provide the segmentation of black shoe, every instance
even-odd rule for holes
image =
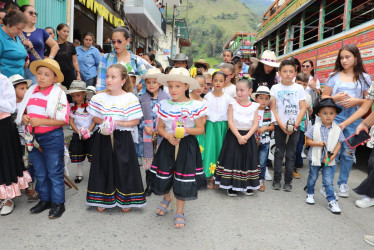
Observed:
[[[281,188],[281,183],[276,181],[273,181],[272,188],[275,190],[280,190]]]
[[[236,197],[238,192],[231,189],[228,189],[227,192],[228,196],[232,197]]]
[[[245,195],[250,196],[254,195],[254,191],[251,189],[249,189],[245,192],[243,192]]]
[[[151,186],[147,186],[144,192],[146,197],[152,196],[151,195],[153,191]]]
[[[292,184],[290,183],[285,183],[283,187],[284,191],[289,192],[291,192],[292,188]]]
[[[297,168],[303,168],[303,164],[299,165],[294,166]]]
[[[51,202],[49,201],[39,201],[38,204],[31,208],[30,211],[31,214],[38,214],[42,212],[47,209],[51,208]]]
[[[83,180],[83,176],[76,176],[75,181],[75,183],[79,183]]]
[[[65,210],[65,208],[64,203],[54,203],[53,202],[52,207],[49,212],[49,218],[52,219],[58,218],[61,217]]]

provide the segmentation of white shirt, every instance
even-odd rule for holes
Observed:
[[[263,127],[263,121],[264,111],[266,110],[258,110],[259,122],[259,128]],[[270,136],[265,136],[267,137],[260,136],[260,142],[263,144],[269,143],[270,141]],[[274,115],[272,111],[270,111],[271,113],[271,121],[269,125],[272,123],[274,123],[276,121]]]
[[[74,113],[74,111],[70,109],[70,117],[74,119],[74,123],[76,126],[79,131],[82,127],[86,127],[88,129],[89,129],[92,123],[93,117],[89,113],[84,111],[84,108],[79,107]],[[85,109],[88,110],[88,107]]]
[[[279,116],[281,120],[285,123],[290,119],[296,120],[300,110],[299,102],[306,99],[305,91],[303,87],[299,84],[295,83],[289,86],[286,86],[281,83],[273,85],[270,91],[275,98],[276,104],[276,109]]]
[[[228,94],[224,93],[222,96],[218,97],[214,96],[212,92],[210,92],[204,96],[204,98],[207,102],[207,106],[209,111],[207,116],[207,120],[212,121],[210,122],[226,121],[228,120],[227,111],[228,113],[228,107],[232,99]]]
[[[0,75],[0,113],[9,113],[11,114],[15,112],[16,108],[16,96],[15,89],[12,84],[7,77],[1,74]]]
[[[237,129],[240,130],[248,130],[252,128],[253,124],[254,116],[256,111],[260,105],[258,103],[252,102],[247,106],[244,106],[240,104],[237,100],[232,100],[230,104],[232,105],[233,111],[233,122]]]
[[[236,85],[233,84],[228,87],[224,87],[222,90],[223,92],[227,94],[232,98],[236,97]]]

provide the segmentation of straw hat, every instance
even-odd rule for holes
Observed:
[[[36,72],[37,68],[42,66],[50,69],[56,74],[57,78],[57,82],[63,82],[64,80],[64,76],[61,71],[58,62],[53,59],[49,58],[44,58],[46,59],[33,61],[30,65],[30,70],[32,74],[36,75]]]
[[[276,56],[274,52],[269,50],[265,50],[262,54],[260,60],[256,58],[252,57],[250,59],[253,63],[257,63],[260,62],[266,65],[273,67],[279,67],[280,63],[277,63],[276,60]]]
[[[86,91],[87,89],[87,93],[86,95],[88,99],[91,99],[94,94],[95,96],[96,92],[96,88],[93,86],[87,86]]]
[[[144,74],[142,77],[143,79],[152,78],[156,78],[160,77],[164,75],[165,74],[161,73],[161,70],[157,68],[152,68],[148,70],[145,76]]]
[[[78,80],[73,80],[71,84],[69,90],[65,91],[66,94],[70,94],[80,92],[87,92],[86,83],[82,81]]]
[[[127,74],[131,77],[135,77],[136,79],[135,85],[136,84],[137,84],[141,81],[142,77],[140,75],[136,75],[134,72],[130,72]]]
[[[32,80],[28,79],[24,79],[21,75],[17,74],[10,76],[9,79],[12,83],[13,85],[14,86],[20,83],[27,83],[28,88],[32,83]]]
[[[251,99],[254,100],[256,99],[256,95],[260,95],[258,94],[265,95],[269,95],[270,97],[270,101],[274,99],[274,96],[272,96],[268,87],[266,86],[260,86],[257,88],[257,92],[251,94]]]
[[[190,68],[192,66],[193,62],[193,58],[191,57],[187,57],[185,54],[181,53],[179,54],[177,54],[174,59],[170,59],[172,58],[168,57],[169,64],[170,66],[174,66],[174,62],[177,61],[186,61],[187,63],[187,67]]]
[[[189,89],[192,90],[197,89],[199,88],[199,84],[198,81],[191,77],[190,78],[190,74],[188,70],[184,68],[173,68],[168,74],[160,76],[157,80],[159,83],[165,86],[167,86],[167,82],[170,81],[176,81],[185,83],[189,85]]]
[[[200,64],[201,65],[205,65],[207,68],[208,70],[210,68],[210,64],[208,63],[203,59],[199,59],[199,60],[193,63],[196,68],[198,66],[195,66]]]

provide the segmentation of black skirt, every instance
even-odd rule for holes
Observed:
[[[113,140],[114,150],[112,147],[111,137],[98,133],[95,137],[92,162],[89,177],[86,203],[90,206],[97,206],[106,208],[119,207],[123,208],[142,207],[146,205],[146,200],[138,161],[134,145],[132,136],[130,131],[123,131],[115,130],[113,134]]]
[[[87,155],[87,157],[89,162],[93,161],[92,160],[92,151],[94,140],[96,133],[93,133],[88,139],[84,140],[79,139],[79,135],[78,134],[74,132],[69,147],[69,152],[70,158],[72,163],[78,163],[84,161]]]
[[[206,188],[206,178],[203,169],[201,154],[199,145],[195,136],[189,135],[180,140],[179,145],[179,149],[176,161],[175,158],[175,146],[171,145],[168,140],[163,139],[152,162],[151,171],[156,174],[156,177],[154,187],[155,194],[161,195],[169,193],[172,187],[176,198],[180,200],[192,200],[197,199],[197,190]]]
[[[258,189],[260,184],[259,179],[260,170],[258,168],[258,151],[254,134],[250,137],[246,144],[242,145],[239,144],[237,139],[230,129],[228,130],[219,156],[214,176],[215,184],[219,185],[221,189],[231,189],[244,192],[250,189]],[[239,130],[240,135],[244,135],[248,133],[248,131]]]
[[[8,117],[0,120],[0,189],[0,199],[11,199],[17,196],[21,195],[20,189],[24,189],[28,187],[28,182],[31,182],[31,178],[29,174],[25,169],[24,164],[22,158],[22,152],[24,152],[24,149],[21,145],[19,136],[17,128],[11,117]]]

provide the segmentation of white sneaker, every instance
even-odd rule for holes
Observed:
[[[320,193],[323,197],[327,198],[327,195],[324,187],[322,186],[320,190]],[[335,195],[336,200],[338,200],[338,197],[335,191],[334,193],[334,197]]]
[[[374,236],[372,235],[365,235],[364,237],[364,241],[369,244],[369,245],[374,246]]]
[[[374,198],[370,198],[366,196],[365,195],[362,199],[358,200],[356,200],[355,205],[358,207],[363,208],[367,208],[371,206],[374,206]]]
[[[307,194],[306,200],[305,200],[307,204],[312,205],[316,204],[315,203],[314,198],[314,194]]]
[[[267,181],[272,181],[273,179],[269,172],[267,167],[266,166],[265,179]]]
[[[3,216],[11,214],[14,208],[14,202],[11,200],[5,200],[4,203],[4,205],[1,210],[0,213]],[[6,206],[5,204],[7,201],[11,201],[12,205],[11,203],[11,206]]]
[[[341,197],[348,198],[349,196],[349,186],[346,184],[342,184],[340,185],[339,186],[338,191],[338,195]]]
[[[304,160],[305,159],[307,158],[304,152],[305,151],[302,151],[301,156]]]
[[[331,212],[335,214],[339,214],[341,213],[341,209],[340,209],[337,201],[335,200],[333,200],[329,202],[327,207]]]

